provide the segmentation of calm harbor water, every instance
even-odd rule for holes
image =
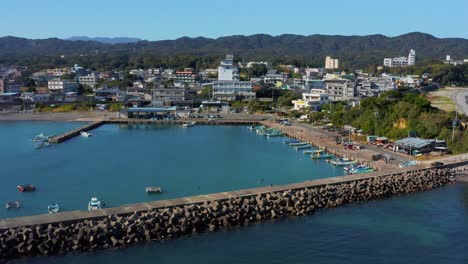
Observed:
[[[68,263],[111,263],[115,264],[126,263],[357,263],[362,264],[389,263],[434,264],[447,263],[456,264],[468,263],[468,253],[465,248],[468,243],[468,184],[456,184],[430,191],[386,199],[322,210],[312,216],[294,217],[257,224],[247,227],[232,230],[201,234],[168,241],[150,243],[129,248],[66,256],[28,258],[14,261],[13,263],[53,264]]]
[[[2,136],[0,140],[0,157],[2,161],[2,167],[0,191],[0,201],[21,201],[24,207],[19,209],[0,210],[0,218],[47,213],[47,204],[58,203],[62,210],[87,210],[87,204],[91,197],[96,196],[110,206],[139,202],[188,196],[263,186],[271,184],[277,185],[333,176],[343,175],[343,169],[333,167],[323,161],[312,160],[307,156],[282,143],[285,138],[275,138],[267,139],[252,132],[241,126],[196,126],[184,129],[179,126],[129,125],[104,125],[92,131],[93,136],[89,138],[77,137],[64,143],[37,150],[29,139],[41,132],[47,134],[63,132],[82,125],[76,123],[31,122],[0,122],[0,129]],[[19,193],[16,189],[17,184],[34,184],[38,191],[27,193]],[[165,190],[162,194],[148,195],[144,190],[146,186],[160,186]]]

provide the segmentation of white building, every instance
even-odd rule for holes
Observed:
[[[54,92],[68,93],[69,92],[77,92],[78,90],[79,85],[77,82],[68,80],[53,79],[48,81],[48,87],[49,91]]]
[[[339,60],[337,59],[332,58],[328,56],[325,59],[325,69],[338,69],[339,67]]]
[[[354,83],[346,79],[328,79],[324,80],[325,84],[325,90],[330,96],[330,100],[333,102],[349,100],[353,98],[354,98],[355,90]]]
[[[220,62],[220,66],[218,68],[218,80],[221,81],[239,81],[239,72],[237,66],[233,65],[233,55],[226,55],[225,59]]]
[[[387,67],[403,67],[415,65],[416,57],[416,55],[415,50],[411,49],[408,56],[406,57],[402,56],[393,58],[384,58],[383,64]]]
[[[78,79],[78,83],[82,85],[94,88],[98,83],[98,76],[93,73],[85,76],[80,76],[76,79]]]
[[[255,94],[252,90],[252,82],[248,81],[239,81],[239,72],[237,66],[233,65],[233,55],[226,55],[225,59],[221,61],[220,65],[218,68],[218,81],[213,81],[213,97],[218,100],[230,101],[234,100],[251,99],[255,98]]]
[[[326,104],[330,102],[330,98],[329,94],[325,93],[325,91],[321,89],[310,89],[312,90],[308,93],[303,93],[302,95],[302,99],[296,100],[291,101],[294,105],[294,110],[300,110],[305,108],[309,108],[313,111],[320,111],[323,104]]]
[[[416,55],[415,50],[411,49],[408,56],[408,65],[410,66],[415,65],[416,57]]]

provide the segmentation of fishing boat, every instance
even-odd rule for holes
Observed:
[[[88,132],[84,131],[80,131],[81,136],[85,137],[89,137],[93,135],[92,134]]]
[[[90,202],[88,204],[88,210],[91,211],[96,210],[100,210],[102,208],[102,204],[101,201],[99,201],[96,197],[92,197]]]
[[[333,155],[331,154],[324,154],[318,153],[320,154],[312,154],[311,157],[313,159],[329,159],[333,158]]]
[[[358,167],[354,168],[353,168],[348,171],[349,174],[356,174],[372,172],[375,170],[372,168],[371,168],[364,166],[365,167],[356,168]]]
[[[21,206],[20,202],[18,201],[13,202],[9,201],[5,203],[5,208],[7,209],[20,208]]]
[[[40,142],[36,142],[36,146],[35,144],[36,149],[39,149],[51,146],[51,144],[47,141],[42,141]]]
[[[42,133],[41,133],[37,135],[32,138],[32,141],[35,142],[41,142],[48,141],[50,136],[46,136]]]
[[[283,133],[282,132],[275,129],[273,129],[266,132],[266,134],[267,138],[276,137],[283,136]]]
[[[312,147],[310,144],[305,144],[307,145],[303,145],[297,146],[294,148],[297,150],[304,149],[308,149]]]
[[[195,125],[197,123],[194,121],[190,121],[185,123],[182,125],[182,127],[187,128]]]
[[[295,143],[290,143],[289,146],[296,147],[294,146],[308,145],[308,143],[304,142],[293,142]]]
[[[23,192],[34,191],[36,190],[35,186],[34,186],[30,184],[25,184],[27,185],[18,185],[17,187],[18,191]]]
[[[331,160],[328,162],[332,164],[332,165],[339,166],[346,166],[353,165],[357,163],[356,161],[352,161],[346,158],[339,158],[341,159]]]
[[[57,213],[59,212],[59,208],[58,204],[50,204],[50,206],[49,204],[47,208],[49,213],[50,214]]]
[[[288,144],[288,145],[292,143],[298,143],[301,141],[293,139],[291,140],[287,140],[283,141],[283,144]]]
[[[145,190],[148,193],[162,193],[162,191],[163,191],[161,187],[149,186],[150,187],[146,187]]]
[[[346,171],[349,171],[353,169],[368,168],[364,165],[359,165],[355,164],[353,165],[349,165],[344,167],[345,172]]]

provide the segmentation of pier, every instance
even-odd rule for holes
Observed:
[[[93,122],[54,137],[50,139],[50,143],[61,143],[66,141],[76,136],[80,135],[80,132],[85,131],[83,132],[89,131],[98,127],[105,124],[119,124],[158,125],[181,125],[187,122],[192,121],[196,122],[197,125],[256,125],[263,120],[252,120],[230,119],[215,119],[211,120],[203,119],[188,119],[166,120],[158,120],[136,119],[107,119]]]

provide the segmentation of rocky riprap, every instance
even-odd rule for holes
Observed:
[[[343,204],[377,199],[437,188],[454,180],[449,169],[429,169],[414,172],[364,179],[329,185],[267,193],[215,201],[208,201],[201,204],[192,204],[183,206],[153,209],[128,215],[113,215],[97,220],[82,220],[72,223],[65,223],[19,227],[0,231],[0,259],[5,260],[22,256],[47,255],[60,254],[76,251],[90,251],[127,246],[154,240],[170,239],[189,234],[248,225],[252,223],[268,219],[275,219],[284,216],[311,215],[316,209],[339,206]]]

